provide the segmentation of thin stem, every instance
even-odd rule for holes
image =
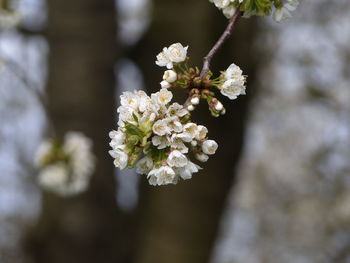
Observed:
[[[236,11],[235,13],[229,21],[229,22],[225,30],[219,39],[209,52],[203,59],[203,67],[200,76],[202,78],[206,76],[210,69],[210,64],[213,57],[218,51],[222,46],[224,43],[230,36],[238,19],[241,15],[240,6],[238,6]]]

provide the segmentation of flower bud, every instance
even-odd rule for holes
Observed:
[[[209,156],[205,154],[201,153],[197,153],[196,155],[195,153],[195,157],[198,161],[203,162],[207,162],[209,158]]]
[[[176,81],[177,79],[177,73],[175,71],[171,70],[167,70],[164,72],[163,79],[164,80],[168,82],[168,83],[172,83]]]
[[[202,146],[202,150],[205,154],[209,154],[210,155],[215,154],[216,151],[218,147],[218,144],[213,140],[207,140],[203,142]]]
[[[170,88],[171,86],[171,85],[168,81],[162,80],[164,81],[160,82],[161,88]]]
[[[194,107],[191,103],[187,108],[188,111],[193,111],[194,109]]]
[[[218,101],[215,106],[215,110],[219,111],[223,110],[223,107],[222,103]]]
[[[191,144],[193,147],[197,146],[197,141],[193,140],[192,142],[191,140]]]
[[[192,97],[191,102],[193,105],[198,105],[200,101],[198,97],[196,96],[194,97]]]

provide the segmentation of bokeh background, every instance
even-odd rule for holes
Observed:
[[[240,19],[232,37],[214,59],[212,70],[218,72],[233,62],[239,65],[249,77],[247,95],[234,101],[223,100],[228,114],[218,119],[211,118],[203,105],[194,115],[194,121],[208,126],[210,137],[218,141],[219,151],[193,179],[174,186],[152,187],[132,170],[120,172],[113,169],[112,160],[108,155],[108,132],[116,127],[116,109],[121,92],[140,88],[150,92],[158,89],[163,70],[154,65],[155,55],[164,47],[176,41],[188,45],[192,64],[201,66],[201,60],[222,32],[227,22],[223,15],[207,0],[82,0],[62,1],[54,0],[1,0],[1,5],[8,5],[19,13],[23,19],[17,28],[3,30],[4,24],[0,24],[0,261],[6,263],[94,263],[98,262],[147,263],[350,263],[350,1],[303,0],[291,19],[278,24],[268,18]],[[70,130],[80,130],[93,139],[98,164],[88,190],[74,197],[64,198],[42,190],[37,183],[33,157],[40,142],[53,128],[59,136]]]

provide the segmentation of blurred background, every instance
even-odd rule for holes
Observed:
[[[350,262],[350,66],[350,1],[303,0],[291,19],[278,24],[267,18],[240,19],[232,37],[214,59],[212,69],[215,73],[225,69],[233,62],[239,65],[248,76],[247,95],[233,101],[223,100],[228,114],[218,119],[211,118],[204,106],[194,113],[194,120],[208,127],[210,137],[219,142],[219,151],[192,180],[182,182],[175,186],[152,187],[132,170],[120,172],[113,169],[112,159],[108,154],[109,144],[108,132],[116,127],[118,98],[122,91],[144,89],[149,93],[158,89],[163,71],[154,64],[156,54],[165,46],[178,42],[188,45],[192,65],[201,66],[203,57],[221,34],[228,20],[208,0],[1,0],[0,25],[0,263],[120,262],[125,263],[309,263]],[[94,140],[94,151],[98,162],[88,190],[74,197],[64,198],[42,190],[38,185],[33,156],[42,139],[53,130],[60,136],[71,130],[81,131]],[[4,10],[15,10],[11,17]]]

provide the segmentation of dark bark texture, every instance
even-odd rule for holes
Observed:
[[[37,225],[30,233],[28,239],[28,249],[35,262],[49,263],[106,262],[127,262],[128,244],[125,222],[118,210],[115,201],[115,186],[112,160],[108,155],[109,144],[108,132],[112,129],[114,122],[114,88],[115,84],[113,70],[117,52],[116,42],[115,11],[114,0],[78,0],[66,1],[48,0],[49,10],[47,34],[50,51],[49,60],[48,97],[48,111],[57,135],[62,136],[68,131],[81,131],[94,140],[94,152],[97,158],[97,167],[87,192],[76,197],[64,199],[45,192],[43,199],[43,210]]]

